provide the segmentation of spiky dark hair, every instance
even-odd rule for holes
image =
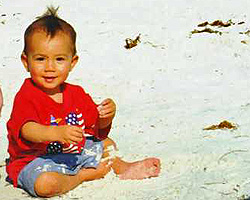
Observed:
[[[48,36],[52,38],[60,31],[61,31],[69,35],[72,41],[72,45],[73,55],[77,54],[76,53],[76,33],[73,27],[68,23],[59,17],[57,13],[59,7],[55,8],[52,6],[48,7],[47,6],[47,11],[41,16],[37,17],[37,19],[29,25],[25,32],[24,37],[25,45],[24,43],[24,48],[23,52],[27,55],[28,40],[27,39],[36,31],[42,31],[46,32]]]

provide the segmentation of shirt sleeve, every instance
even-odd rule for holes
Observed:
[[[34,107],[34,106],[31,101],[30,101],[26,98],[24,96],[18,95],[15,98],[12,111],[11,116],[7,124],[7,125],[9,136],[11,139],[16,141],[18,145],[20,145],[21,148],[25,148],[26,144],[29,146],[27,141],[25,142],[23,138],[20,137],[20,131],[22,126],[26,123],[30,121],[33,121],[38,122],[39,120],[38,116]]]

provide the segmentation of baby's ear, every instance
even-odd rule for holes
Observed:
[[[23,52],[22,52],[21,56],[21,60],[24,66],[27,71],[28,72],[29,72],[28,61],[27,55]]]
[[[79,57],[76,55],[74,56],[73,57],[71,62],[70,71],[74,68],[78,61]]]

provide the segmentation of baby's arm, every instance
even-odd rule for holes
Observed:
[[[111,124],[113,119],[115,115],[116,109],[116,105],[113,100],[108,98],[109,99],[106,99],[99,105],[97,109],[98,109],[99,115],[99,128],[102,129],[103,129],[107,127]]]
[[[76,126],[63,125],[61,126],[47,126],[34,122],[27,122],[22,126],[21,131],[21,135],[24,139],[32,142],[37,143],[48,141],[58,141],[64,143],[77,143],[83,140],[83,132],[81,128]]]

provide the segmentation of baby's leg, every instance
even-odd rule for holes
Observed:
[[[116,157],[114,152],[118,151],[117,150],[116,145],[111,139],[107,138],[104,142],[104,152],[106,151],[106,154],[104,153],[104,158],[107,157],[112,159],[112,167],[115,173],[118,174],[120,179],[142,179],[146,178],[155,177],[159,175],[160,171],[160,160],[157,158],[147,158],[143,160],[129,163],[130,162],[123,161],[122,159],[117,156]]]
[[[100,163],[96,169],[94,168],[83,168],[75,175],[66,175],[61,173],[53,172],[45,172],[38,176],[38,177],[35,182],[34,187],[35,191],[38,196],[45,197],[50,197],[60,195],[65,193],[73,189],[83,182],[84,181],[89,181],[102,178],[110,171],[111,167],[111,166],[108,165],[108,161],[107,161]]]
[[[43,197],[51,197],[63,194],[71,190],[77,186],[82,182],[81,178],[80,173],[77,174],[73,176],[71,175],[65,175],[60,173],[54,172],[43,172],[36,180],[34,186],[35,191],[38,196]]]

